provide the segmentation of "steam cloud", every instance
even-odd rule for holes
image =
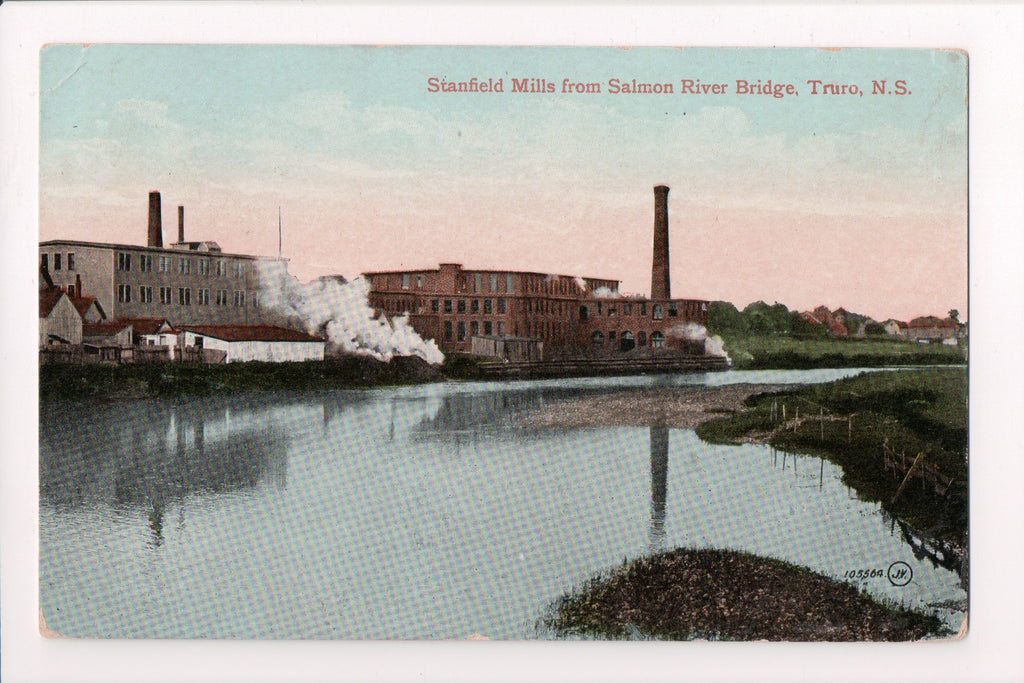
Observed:
[[[709,337],[705,327],[696,323],[688,322],[670,329],[669,334],[691,340],[703,340],[705,347],[705,354],[713,356],[723,357],[732,362],[725,350],[723,340],[718,336]]]
[[[270,309],[288,319],[291,324],[301,324],[308,333],[324,336],[337,348],[344,352],[371,356],[386,363],[396,356],[417,356],[433,364],[443,363],[445,357],[433,340],[424,341],[409,324],[407,315],[397,316],[390,321],[383,315],[375,317],[374,312],[368,301],[369,284],[362,276],[350,282],[322,279],[303,284],[288,274],[285,264],[278,262],[260,262],[261,299]]]
[[[619,298],[620,296],[618,291],[602,286],[592,291],[591,296],[595,298]]]

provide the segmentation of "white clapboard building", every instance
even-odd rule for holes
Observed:
[[[181,342],[186,350],[193,349],[199,351],[213,350],[226,353],[225,362],[259,361],[278,362],[324,360],[325,340],[296,330],[270,325],[218,325],[196,326],[185,325],[180,327]]]

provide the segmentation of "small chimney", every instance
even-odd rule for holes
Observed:
[[[80,274],[76,274],[75,285],[75,296],[80,298],[84,296],[82,289],[82,283],[81,279]]]
[[[669,188],[663,185],[654,186],[655,205],[651,295],[651,300],[662,300],[671,299],[669,249],[668,211],[667,200]]]
[[[149,195],[149,209],[148,240],[147,245],[151,247],[162,247],[162,228],[161,199],[159,191],[151,191]]]
[[[185,243],[184,230],[184,207],[180,205],[178,207],[178,243]]]

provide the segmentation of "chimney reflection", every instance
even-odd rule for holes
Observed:
[[[650,437],[651,501],[651,520],[649,532],[649,553],[657,553],[663,551],[666,545],[665,518],[666,512],[668,462],[669,429],[665,426],[661,425],[650,426]]]

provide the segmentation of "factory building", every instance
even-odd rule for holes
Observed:
[[[508,349],[508,344],[472,342],[476,336],[493,340],[516,339],[517,356],[532,356],[535,352],[522,347],[527,340],[548,359],[577,356],[647,355],[664,351],[704,354],[704,341],[692,339],[687,323],[706,325],[708,301],[672,298],[669,267],[668,186],[654,187],[655,199],[651,297],[620,297],[618,280],[502,270],[468,270],[455,263],[444,263],[434,270],[364,272],[370,286],[370,304],[390,317],[408,313],[411,325],[422,337],[435,340],[444,353],[469,352],[474,349]]]
[[[39,243],[39,265],[55,286],[73,296],[92,295],[109,319],[144,318],[165,318],[176,324],[262,324],[278,322],[259,300],[259,263],[280,260],[273,258],[223,252],[215,241],[185,241],[184,207],[178,206],[178,240],[164,247],[160,193],[152,191],[149,196],[149,220],[146,246],[65,240],[52,240]]]

